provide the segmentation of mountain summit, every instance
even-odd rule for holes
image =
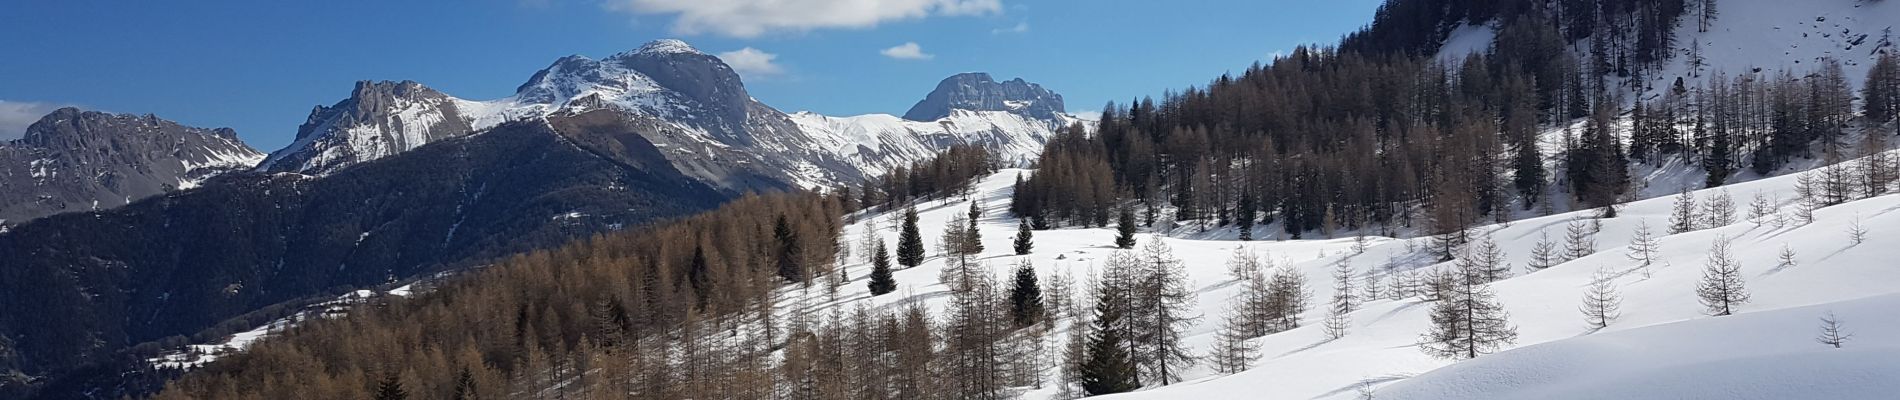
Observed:
[[[904,114],[905,119],[916,121],[932,121],[952,115],[952,110],[989,111],[1006,111],[1032,118],[1050,120],[1056,119],[1065,112],[1062,96],[1034,83],[1030,83],[1020,78],[1002,82],[995,82],[988,73],[974,72],[954,75],[941,81],[933,91]]]
[[[86,211],[120,206],[145,197],[195,186],[214,175],[252,166],[264,156],[241,142],[230,128],[207,129],[186,126],[151,115],[113,114],[62,107],[30,125],[22,139],[0,142],[0,227],[63,212]]]
[[[1029,159],[1053,133],[1075,121],[1063,112],[1061,96],[1020,79],[997,83],[984,73],[960,74],[945,80],[903,120],[889,115],[835,118],[806,113],[788,115],[751,98],[740,76],[722,60],[676,39],[662,39],[600,59],[576,55],[561,58],[535,73],[509,97],[480,101],[456,98],[413,82],[359,82],[349,99],[314,110],[291,146],[273,153],[258,169],[324,176],[350,166],[390,156],[441,140],[475,134],[509,121],[607,111],[586,121],[638,134],[659,147],[666,159],[690,176],[732,193],[793,186],[814,188],[858,181],[928,157],[954,144],[982,145],[1007,160]]]

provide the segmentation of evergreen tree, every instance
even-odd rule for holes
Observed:
[[[918,218],[915,206],[907,208],[904,212],[898,247],[896,251],[898,263],[908,268],[916,267],[924,262],[925,250],[917,224]]]
[[[695,245],[694,252],[689,265],[688,280],[696,299],[695,308],[702,309],[706,307],[714,285],[711,279],[710,265],[705,254],[704,246]]]
[[[450,400],[475,400],[477,399],[475,378],[467,366],[463,366],[458,372],[451,393]]]
[[[1256,213],[1257,205],[1251,193],[1249,192],[1243,192],[1240,197],[1236,211],[1235,219],[1237,223],[1238,236],[1238,240],[1245,241],[1250,241],[1254,239],[1253,235],[1253,231],[1257,217]]]
[[[981,234],[978,228],[978,223],[982,216],[980,205],[975,201],[971,201],[968,211],[967,220],[967,226],[964,232],[967,237],[967,244],[972,255],[981,253],[984,249],[981,239]]]
[[[1732,256],[1730,240],[1725,237],[1718,237],[1712,245],[1706,262],[1702,280],[1697,289],[1697,293],[1708,314],[1715,316],[1731,315],[1736,307],[1749,301],[1749,295],[1745,287],[1745,280],[1742,275],[1740,263]]]
[[[1136,222],[1132,210],[1126,207],[1122,207],[1119,211],[1119,216],[1117,220],[1117,236],[1114,242],[1115,246],[1122,249],[1132,249],[1137,244],[1137,240],[1135,236],[1136,230]]]
[[[895,291],[896,285],[890,263],[890,257],[885,245],[879,240],[874,247],[873,268],[869,275],[868,286],[871,296],[877,296]]]
[[[1042,294],[1038,279],[1032,266],[1028,261],[1024,260],[1017,266],[1010,290],[1010,313],[1014,327],[1019,328],[1029,326],[1041,321],[1045,316],[1045,311]]]
[[[1892,51],[1880,53],[1875,63],[1869,70],[1862,93],[1864,115],[1874,123],[1885,123],[1900,114],[1900,61]]]
[[[400,374],[392,370],[386,371],[379,382],[373,395],[373,400],[407,400],[408,394],[403,385]]]
[[[780,277],[789,281],[797,283],[807,282],[808,274],[805,268],[801,254],[802,248],[799,243],[798,234],[792,229],[786,215],[779,215],[774,226],[773,234],[777,244],[777,272]]]
[[[1121,292],[1117,290],[1102,290],[1096,304],[1096,317],[1083,362],[1080,369],[1080,384],[1087,395],[1098,395],[1129,392],[1140,387],[1136,365],[1133,361],[1124,340],[1126,326],[1123,321]]]
[[[1033,231],[1027,219],[1019,219],[1018,231],[1013,242],[1013,250],[1016,255],[1026,255],[1030,254],[1033,248]]]

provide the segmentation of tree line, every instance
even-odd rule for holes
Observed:
[[[398,398],[565,398],[590,393],[627,393],[636,398],[767,398],[810,389],[789,363],[799,357],[818,357],[821,343],[809,341],[830,325],[798,310],[781,309],[775,293],[787,285],[810,287],[823,279],[844,279],[838,268],[845,217],[865,205],[882,206],[962,193],[973,179],[995,169],[981,148],[958,146],[937,158],[888,174],[882,190],[746,195],[710,212],[647,227],[599,235],[554,249],[514,255],[479,270],[448,278],[435,289],[411,298],[380,298],[372,304],[352,308],[341,318],[306,318],[243,351],[225,357],[168,385],[158,398],[269,398],[273,399]],[[919,327],[901,324],[880,327],[900,334]],[[776,368],[768,361],[781,350],[789,359]],[[914,337],[891,339],[915,343]]]

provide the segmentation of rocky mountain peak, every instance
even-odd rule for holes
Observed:
[[[0,227],[60,212],[83,211],[114,207],[145,197],[193,186],[212,176],[252,166],[264,156],[241,142],[230,128],[209,129],[186,126],[151,115],[118,114],[61,107],[30,125],[22,139],[0,143]]]
[[[951,115],[953,109],[977,111],[1006,111],[1037,119],[1054,120],[1066,112],[1061,95],[1019,78],[997,83],[988,73],[972,72],[954,75],[942,80],[934,90],[905,113],[904,119],[919,121],[931,121]]]
[[[659,39],[647,43],[636,50],[636,53],[649,54],[705,54],[684,41],[676,39]]]

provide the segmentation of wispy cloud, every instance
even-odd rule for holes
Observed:
[[[676,33],[685,34],[707,33],[733,37],[750,38],[773,32],[800,32],[818,29],[841,28],[869,28],[888,21],[919,19],[935,16],[956,16],[997,14],[1003,11],[1002,0],[776,0],[772,1],[750,0],[606,0],[607,9],[639,16],[654,15],[669,15],[674,17],[672,28]]]
[[[1011,27],[1003,28],[998,28],[992,29],[991,33],[994,35],[1013,34],[1021,34],[1026,33],[1030,30],[1030,26],[1026,21],[1022,21]]]
[[[923,52],[920,45],[915,42],[907,42],[903,44],[882,50],[879,52],[885,56],[890,58],[902,60],[928,60],[934,58],[933,54]]]
[[[759,50],[751,47],[746,47],[738,50],[717,53],[718,57],[744,77],[755,80],[762,80],[781,75],[785,72],[784,68],[775,61],[779,55]]]
[[[32,102],[0,100],[0,140],[10,140],[22,137],[27,127],[44,116],[61,107],[70,105],[42,102]]]

